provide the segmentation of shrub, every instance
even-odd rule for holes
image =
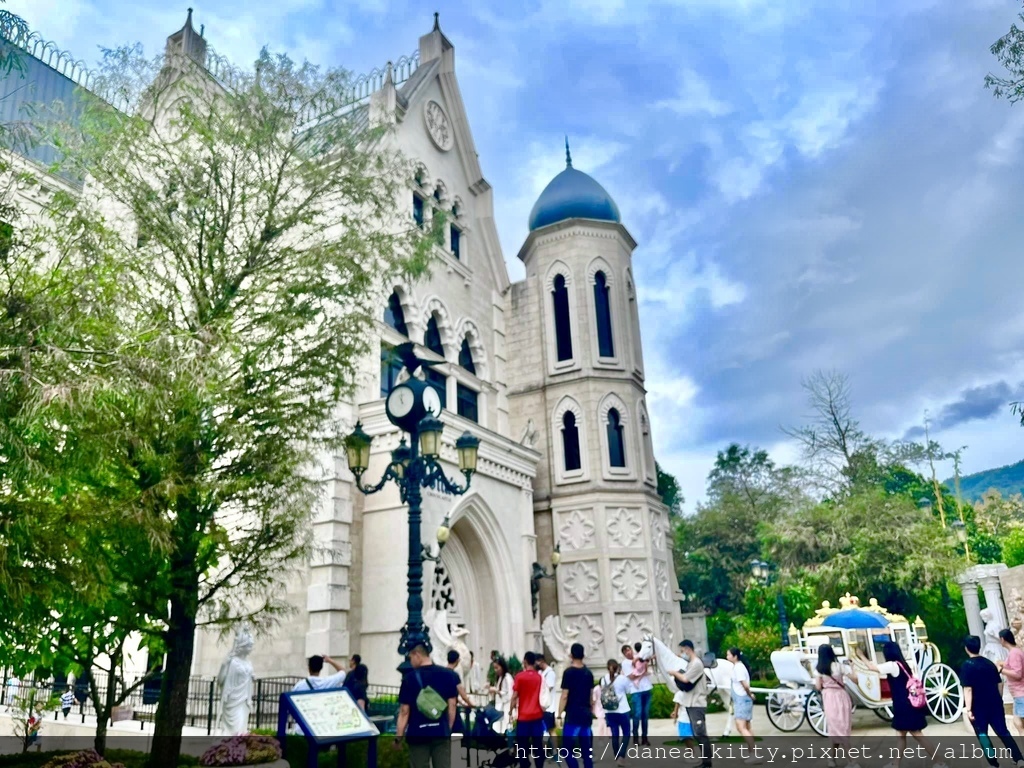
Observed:
[[[94,750],[89,749],[56,757],[44,764],[41,768],[126,768],[122,763],[110,763]]]
[[[282,755],[280,745],[276,739],[270,736],[254,734],[245,734],[231,737],[207,750],[200,759],[200,766],[227,766],[250,765],[269,763],[280,759]]]

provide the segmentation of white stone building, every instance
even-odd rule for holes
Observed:
[[[417,342],[421,356],[442,361],[431,374],[444,399],[448,474],[456,478],[454,439],[468,429],[481,439],[479,468],[465,497],[424,491],[424,542],[448,513],[452,533],[437,566],[427,562],[425,600],[448,610],[449,618],[469,629],[468,646],[483,660],[493,648],[508,654],[541,649],[540,623],[545,616],[559,613],[597,664],[619,655],[618,646],[649,631],[678,640],[681,628],[667,514],[657,495],[650,421],[645,401],[643,356],[631,254],[636,245],[610,196],[595,180],[571,166],[566,146],[567,166],[544,190],[530,215],[530,233],[519,252],[527,278],[511,283],[494,223],[492,190],[482,171],[458,85],[454,48],[435,21],[434,28],[420,39],[417,53],[357,81],[352,100],[370,121],[393,120],[395,145],[420,168],[403,205],[414,219],[425,222],[438,207],[451,217],[431,277],[415,284],[385,284],[379,324],[380,356],[365,360],[363,382],[355,401],[341,407],[349,425],[358,419],[375,439],[368,478],[380,477],[400,436],[385,417],[384,400],[398,370],[388,350],[403,341]],[[323,652],[341,658],[360,652],[376,683],[395,682],[399,634],[406,617],[407,514],[395,487],[371,497],[357,492],[342,456],[323,457],[335,476],[315,517],[316,539],[333,553],[295,571],[289,596],[297,611],[271,637],[259,639],[251,658],[260,677],[303,674],[305,656]],[[69,98],[75,84],[88,85],[87,73],[72,60],[33,37],[21,43],[28,53],[30,88],[1,87],[0,118],[10,121],[23,101]],[[228,647],[216,637],[200,633],[193,672],[214,675]],[[168,38],[168,43],[209,64],[205,39],[192,27],[191,12],[184,28]],[[538,611],[532,606],[531,575],[535,561],[549,570],[556,543],[563,557],[553,580],[541,580]],[[46,148],[38,148],[32,159],[46,161]]]

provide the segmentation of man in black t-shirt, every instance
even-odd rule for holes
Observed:
[[[411,651],[409,657],[412,669],[404,675],[398,698],[400,707],[397,722],[395,744],[400,745],[404,738],[408,741],[411,768],[451,768],[451,734],[456,714],[456,677],[450,670],[434,665],[426,648],[420,644]],[[433,688],[446,702],[448,707],[438,720],[431,720],[420,711],[416,702],[421,691],[427,687]]]
[[[989,726],[1010,751],[1014,763],[1020,763],[1024,757],[1008,730],[1006,723],[1002,695],[1002,681],[997,667],[988,659],[980,656],[981,640],[978,636],[970,635],[964,640],[964,646],[969,658],[961,667],[960,678],[965,694],[965,707],[969,719],[987,756],[990,765],[998,766],[988,733]]]
[[[593,768],[592,724],[593,716],[592,692],[595,684],[593,674],[584,665],[584,646],[575,642],[570,648],[571,666],[564,671],[562,678],[562,693],[558,710],[564,717],[562,750],[569,768],[578,768],[574,752],[581,752],[585,768]]]

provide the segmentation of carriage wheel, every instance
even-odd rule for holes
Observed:
[[[882,720],[887,722],[891,722],[893,718],[893,714],[892,710],[890,706],[886,706],[884,707],[871,710]]]
[[[781,731],[788,732],[796,731],[803,723],[805,716],[804,707],[801,696],[792,688],[781,686],[767,695],[766,710],[768,718],[774,727]]]
[[[828,736],[827,720],[824,709],[823,702],[823,698],[821,692],[814,690],[807,696],[805,705],[806,717],[813,730],[821,736]]]
[[[960,718],[964,699],[963,688],[956,674],[948,665],[937,663],[928,667],[924,672],[923,679],[928,710],[935,719],[942,723],[948,724],[954,722]]]

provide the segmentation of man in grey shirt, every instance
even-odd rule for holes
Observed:
[[[700,748],[700,768],[710,768],[712,749],[706,726],[707,688],[704,664],[695,652],[693,642],[687,639],[680,643],[681,656],[688,662],[685,672],[671,672],[683,694],[682,706],[685,707],[695,738]]]

